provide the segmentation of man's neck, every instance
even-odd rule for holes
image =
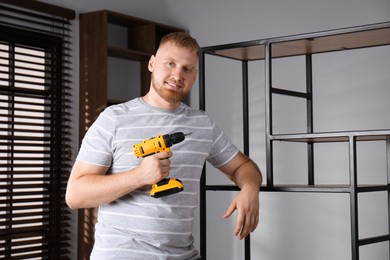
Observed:
[[[159,96],[157,97],[153,96],[153,94],[149,92],[144,96],[142,97],[145,102],[152,106],[162,109],[170,110],[174,110],[178,108],[179,107],[181,102],[174,103],[168,102],[163,99]]]

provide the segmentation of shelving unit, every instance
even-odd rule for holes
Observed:
[[[350,194],[351,252],[352,260],[359,260],[359,247],[366,245],[390,240],[389,229],[386,235],[380,235],[375,237],[359,238],[358,209],[358,194],[364,192],[387,192],[388,204],[387,215],[390,211],[390,129],[328,132],[315,132],[313,120],[313,97],[312,92],[314,87],[312,80],[313,73],[312,56],[316,54],[356,49],[390,45],[390,22],[381,23],[328,31],[236,43],[205,47],[200,50],[199,82],[200,86],[200,109],[206,110],[205,81],[205,55],[211,55],[242,62],[243,116],[243,135],[244,153],[248,154],[249,148],[249,127],[248,78],[248,61],[265,60],[265,99],[266,113],[265,117],[266,139],[266,158],[267,162],[266,177],[266,184],[261,188],[262,192],[285,192],[346,193]],[[315,181],[314,166],[314,143],[333,143],[335,142],[343,142],[348,144],[349,176],[349,185],[317,185]],[[307,144],[307,163],[308,173],[306,185],[274,185],[274,142],[298,142]],[[377,141],[382,139],[386,144],[387,172],[387,184],[381,185],[358,185],[357,166],[357,143],[365,141]],[[306,104],[306,132],[300,133],[275,134],[273,130],[273,111],[272,107],[274,95],[282,95],[304,100]],[[273,86],[272,62],[278,58],[289,57],[304,56],[306,64],[306,91],[302,92],[277,88]],[[207,217],[206,210],[207,191],[237,191],[238,187],[227,185],[207,185],[204,170],[201,182],[200,210],[201,230],[201,254],[206,260],[207,252],[206,221]],[[246,237],[245,242],[245,260],[251,259],[250,250],[250,237]],[[390,229],[390,216],[387,225]]]

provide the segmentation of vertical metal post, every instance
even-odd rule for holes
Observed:
[[[307,123],[307,133],[313,133],[313,106],[312,97],[313,99],[312,92],[313,88],[312,83],[312,55],[307,53],[306,58],[306,87],[307,97],[306,101]],[[314,185],[315,182],[314,177],[314,146],[313,142],[308,142],[307,146],[308,166],[308,185]]]
[[[248,76],[248,61],[244,61],[243,60],[242,65],[243,97],[243,144],[244,152],[248,157],[249,155],[249,101]],[[244,248],[245,246],[245,260],[250,260],[251,258],[250,245],[250,235],[248,235],[245,239]]]
[[[388,191],[387,189],[388,209],[388,231],[390,235],[390,189],[389,191],[390,183],[390,139],[386,139],[386,148],[387,172],[387,183]],[[389,254],[390,252],[390,240],[389,242]]]
[[[206,103],[205,96],[205,54],[203,50],[201,48],[199,51],[199,94],[199,109],[204,111],[205,109],[205,101]]]
[[[249,155],[249,103],[248,76],[248,61],[242,61],[242,76],[243,84],[242,89],[243,87],[243,146],[244,152],[248,157]]]
[[[207,223],[206,214],[206,174],[206,170],[204,165],[200,182],[200,241],[200,253],[203,260],[207,259],[207,244],[206,237],[207,239],[206,226],[206,221]],[[205,110],[205,54],[200,48],[199,53],[199,110]]]
[[[273,176],[273,144],[271,138],[273,132],[272,125],[272,46],[270,42],[265,45],[265,119],[266,141],[266,172],[267,186],[272,188],[274,179]]]
[[[358,213],[358,186],[357,175],[356,140],[356,136],[349,136],[349,162],[350,184],[350,206],[351,228],[351,246],[352,260],[359,260],[359,236]]]

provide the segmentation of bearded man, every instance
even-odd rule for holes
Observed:
[[[254,162],[237,149],[226,136],[204,112],[190,108],[182,102],[189,94],[196,79],[199,47],[197,41],[187,34],[180,32],[164,36],[156,53],[149,59],[148,68],[152,74],[150,88],[146,95],[121,104],[111,106],[104,110],[86,133],[69,178],[66,195],[66,202],[71,209],[81,208],[98,207],[98,221],[95,227],[95,243],[91,256],[91,260],[102,259],[163,259],[192,260],[201,258],[193,243],[192,229],[202,168],[206,160],[240,187],[240,191],[231,203],[224,216],[226,218],[237,210],[237,220],[233,233],[240,239],[244,238],[257,227],[259,219],[259,191],[262,180],[261,172]],[[171,151],[162,152],[143,158],[136,158],[132,152],[133,145],[157,135],[177,132],[192,133],[185,141],[175,145]],[[159,198],[152,198],[149,193],[152,185],[167,177],[178,178],[183,182],[184,191]]]

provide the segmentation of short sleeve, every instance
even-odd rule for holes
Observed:
[[[212,122],[212,138],[213,142],[212,144],[211,151],[207,159],[208,162],[217,168],[223,166],[235,157],[239,151],[235,145],[231,141],[216,125],[215,122]]]
[[[96,120],[91,126],[88,130],[82,142],[79,153],[76,159],[77,160],[85,161],[94,164],[109,167],[111,166],[113,155],[113,143],[115,135],[115,130],[116,122],[115,117],[113,113],[110,109],[105,109],[99,116]]]

